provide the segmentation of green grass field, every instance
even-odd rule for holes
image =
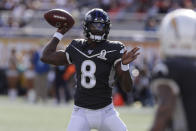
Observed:
[[[57,106],[54,105],[50,102],[46,104],[28,104],[24,99],[20,98],[13,102],[9,101],[7,97],[0,97],[0,131],[66,131],[66,127],[69,121],[70,116],[72,111],[73,104]],[[115,108],[119,111],[121,119],[125,122],[128,128],[128,131],[147,131],[151,125],[153,110],[152,108],[143,108],[136,106],[128,106],[130,107],[125,107]]]

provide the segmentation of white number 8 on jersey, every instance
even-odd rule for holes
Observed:
[[[89,89],[94,87],[96,83],[96,79],[94,74],[96,71],[96,66],[94,62],[90,60],[87,60],[83,61],[83,62],[81,66],[81,74],[82,72],[81,77],[81,84],[84,88],[88,88]]]

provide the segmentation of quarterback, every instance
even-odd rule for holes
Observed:
[[[74,64],[76,68],[77,87],[74,98],[74,107],[70,122],[68,126],[67,131],[89,131],[92,129],[96,129],[100,131],[127,131],[126,126],[120,118],[112,103],[112,89],[110,85],[110,74],[114,69],[123,88],[123,90],[127,92],[132,90],[132,81],[131,77],[129,73],[129,63],[135,60],[139,54],[138,52],[139,48],[135,47],[130,52],[126,51],[125,46],[121,42],[117,41],[111,41],[107,39],[110,29],[111,24],[110,19],[107,13],[101,9],[95,8],[86,13],[83,24],[83,28],[86,39],[74,39],[67,47],[64,51],[56,51],[56,48],[59,42],[62,38],[64,34],[68,31],[66,25],[62,28],[58,29],[51,41],[44,47],[41,60],[46,63],[55,65],[59,65]]]

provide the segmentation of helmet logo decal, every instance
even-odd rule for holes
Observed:
[[[87,15],[86,18],[87,20],[91,20],[92,18],[92,16],[91,15]]]

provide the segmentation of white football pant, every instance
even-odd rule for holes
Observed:
[[[75,105],[72,114],[71,119],[68,126],[67,131],[89,131],[92,129],[96,129],[99,131],[127,131],[126,126],[123,122],[119,117],[118,113],[114,108],[113,104],[111,104],[101,109],[95,110],[88,109],[76,106]]]

